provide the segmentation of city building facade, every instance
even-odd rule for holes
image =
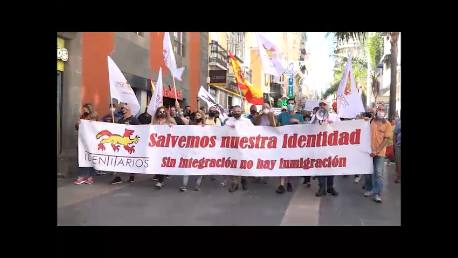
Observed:
[[[74,127],[79,117],[81,106],[86,103],[91,103],[100,117],[109,113],[110,95],[109,90],[107,56],[111,56],[132,87],[141,106],[140,113],[144,112],[152,95],[151,80],[156,84],[158,77],[159,68],[162,67],[164,94],[163,102],[165,106],[173,105],[176,97],[181,105],[190,105],[193,110],[198,109],[197,96],[200,85],[206,85],[208,64],[208,32],[169,32],[178,67],[185,67],[181,82],[176,79],[174,85],[170,72],[163,62],[162,53],[164,32],[57,32],[58,53],[57,76],[57,146],[58,176],[70,176],[75,172],[77,165],[77,132]],[[176,86],[177,96],[174,95],[175,90]]]

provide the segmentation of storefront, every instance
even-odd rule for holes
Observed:
[[[175,88],[172,86],[168,85],[163,88],[163,105],[166,107],[174,106],[175,104],[175,99],[177,99],[181,107],[183,104],[183,95],[182,90],[176,89],[176,96],[175,93]]]

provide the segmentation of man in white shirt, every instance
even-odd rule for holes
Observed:
[[[237,105],[238,106],[234,106],[232,110],[233,112],[233,116],[228,118],[226,121],[225,126],[228,126],[233,128],[237,128],[237,127],[246,125],[249,126],[254,126],[250,119],[246,118],[241,116],[241,107]]]
[[[234,106],[232,110],[233,112],[233,116],[228,118],[225,123],[225,127],[226,126],[237,129],[241,126],[250,126],[250,127],[254,126],[250,119],[241,116],[241,107],[237,105],[235,106]],[[242,185],[243,190],[247,190],[247,182],[246,177],[235,176],[231,176],[231,184],[229,190],[229,192],[233,192],[239,189],[239,185],[240,180]]]

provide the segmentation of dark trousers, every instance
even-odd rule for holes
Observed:
[[[318,178],[319,184],[319,188],[322,189],[326,190],[325,185],[326,184],[327,189],[329,189],[333,188],[334,178],[334,176],[319,176]]]
[[[239,184],[241,182],[242,185],[247,185],[247,181],[246,177],[238,176],[232,176],[231,178],[231,182],[237,184]]]
[[[307,184],[305,183],[310,183],[310,181],[311,177],[309,176],[304,176],[304,183]]]
[[[115,172],[114,175],[114,177],[120,177],[119,173]],[[129,173],[130,178],[131,177],[135,177],[135,173]]]
[[[96,175],[96,172],[94,168],[92,167],[79,167],[78,170],[78,176],[83,177],[92,177]]]
[[[157,174],[156,177],[158,180],[158,182],[163,183],[166,176],[165,175]]]

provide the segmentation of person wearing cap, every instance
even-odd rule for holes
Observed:
[[[374,168],[372,174],[365,175],[366,177],[365,184],[365,188],[366,192],[364,194],[365,197],[374,196],[374,201],[379,203],[382,202],[381,195],[383,187],[383,181],[384,165],[387,145],[392,141],[393,135],[393,131],[391,123],[385,119],[385,111],[383,105],[377,107],[375,117],[371,122],[370,126],[371,130],[371,151],[370,155],[373,159],[373,164]]]

